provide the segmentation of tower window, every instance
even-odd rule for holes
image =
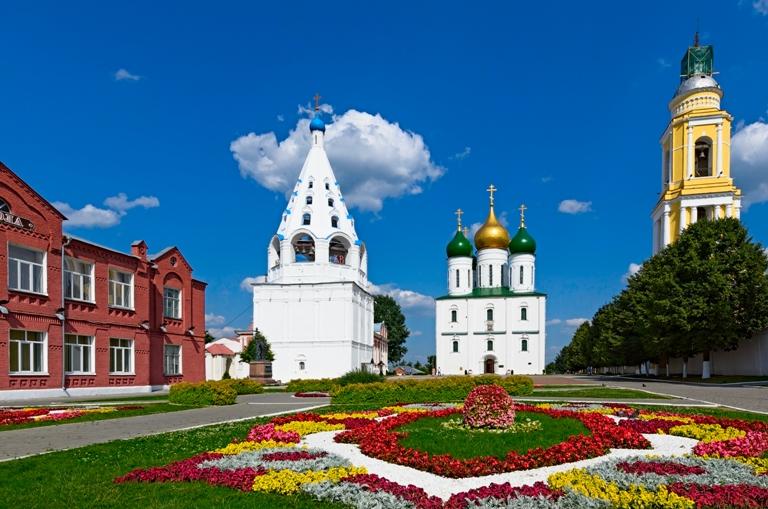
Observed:
[[[457,269],[455,272],[456,288],[460,287],[460,271]]]
[[[311,205],[313,202],[313,197],[311,196],[307,196],[306,199],[306,203],[307,205]]]
[[[526,339],[522,339],[521,344],[521,349],[523,352],[527,352],[528,350],[528,340]]]
[[[328,182],[326,182],[325,185],[325,189],[328,190],[330,189],[330,186]]]
[[[329,207],[333,207],[334,205],[334,199],[332,198],[328,198],[328,205]]]
[[[452,323],[456,323],[457,321],[457,310],[451,310],[451,321]]]
[[[489,321],[493,321],[493,310],[494,309],[490,308],[486,310],[486,320]]]
[[[708,218],[707,212],[707,208],[705,207],[697,207],[697,221],[707,220]]]
[[[520,320],[522,321],[526,321],[527,319],[527,309],[526,307],[522,307],[520,310]]]
[[[456,340],[455,339],[452,343],[452,352],[456,353],[459,352],[459,342]]]
[[[489,265],[489,286],[493,286],[493,265]]]
[[[493,351],[493,341],[491,340],[487,340],[487,351]]]
[[[702,137],[697,140],[695,144],[695,150],[694,154],[695,160],[695,176],[698,177],[712,176],[712,170],[711,151],[712,145],[711,140],[707,137]]]
[[[519,284],[524,284],[524,268],[522,265],[519,270]]]
[[[300,361],[299,364],[299,369],[300,371],[304,371],[305,369],[305,363],[304,361]]]
[[[472,286],[471,277],[471,270],[468,270],[467,273],[468,279],[467,277],[468,287],[470,287]]]
[[[308,188],[311,189],[313,188],[313,181],[310,180],[308,184]]]
[[[331,226],[334,228],[338,228],[338,224],[339,218],[336,216],[332,216],[331,221]]]
[[[309,213],[305,213],[304,215],[303,213],[303,219],[302,224],[305,225],[310,225],[311,223],[311,216]]]

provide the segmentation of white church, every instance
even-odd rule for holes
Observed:
[[[458,228],[446,250],[448,259],[448,295],[436,298],[436,352],[438,373],[445,375],[468,374],[542,374],[545,366],[545,348],[546,294],[535,291],[535,241],[526,229],[524,216],[525,206],[521,206],[521,220],[519,229],[511,241],[508,230],[498,222],[494,210],[494,196],[495,188],[492,184],[488,190],[490,194],[490,209],[487,219],[474,237],[476,256],[461,224],[461,209],[457,210]]]
[[[367,369],[374,360],[373,298],[367,276],[368,257],[365,245],[356,234],[354,220],[347,210],[341,191],[324,148],[325,125],[317,111],[310,124],[311,146],[276,233],[269,243],[267,275],[253,285],[253,323],[268,339],[275,357],[272,367],[273,378],[285,382],[293,379],[335,377],[355,369]]]

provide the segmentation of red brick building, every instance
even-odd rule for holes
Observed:
[[[183,380],[194,381],[204,380],[205,283],[192,278],[192,268],[177,247],[169,247],[156,254],[148,254],[145,241],[136,241],[130,247],[130,252],[122,252],[62,233],[62,223],[66,218],[6,166],[0,164],[0,400],[46,396],[74,395],[148,391]]]

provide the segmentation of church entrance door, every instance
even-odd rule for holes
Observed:
[[[495,372],[495,360],[492,358],[487,358],[484,363],[484,373],[487,374],[494,374]]]

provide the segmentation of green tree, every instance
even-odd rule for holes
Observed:
[[[407,351],[405,344],[410,332],[405,323],[405,319],[400,306],[392,297],[385,295],[376,295],[374,298],[374,320],[376,323],[385,322],[388,334],[388,361],[394,364],[398,363],[404,356]]]
[[[427,361],[424,367],[425,367],[427,374],[432,374],[433,371],[437,372],[436,371],[436,356],[434,355],[431,355],[427,356]]]
[[[216,340],[217,339],[206,330],[205,332],[204,341],[206,344],[212,342]]]
[[[240,354],[241,361],[249,363],[250,362],[265,360],[266,361],[274,361],[274,355],[267,339],[258,329],[255,329],[253,336],[246,347]]]

